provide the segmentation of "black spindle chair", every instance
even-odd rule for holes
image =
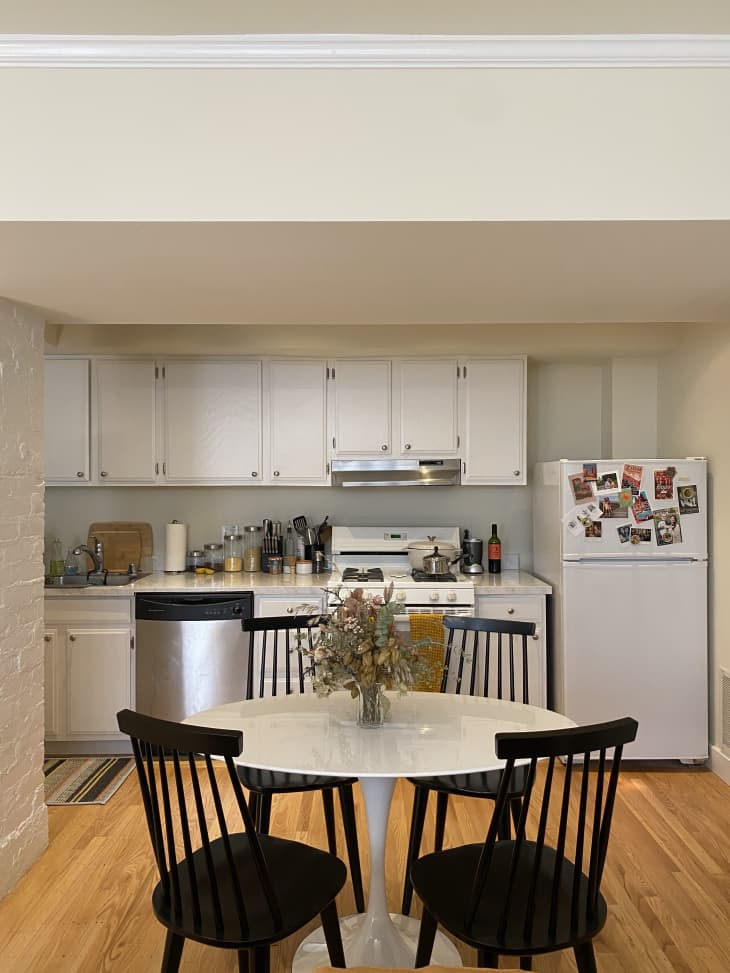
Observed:
[[[528,640],[536,635],[535,623],[459,616],[445,616],[444,625],[448,632],[445,649],[440,692],[485,696],[529,704],[529,663]],[[420,849],[430,791],[437,792],[436,823],[434,837],[434,849],[439,852],[443,845],[449,794],[495,800],[501,781],[501,771],[431,777],[408,778],[415,787],[403,889],[402,913],[408,915],[411,906],[413,890],[410,880],[410,865],[417,859]],[[519,770],[514,777],[509,805],[500,821],[501,837],[509,838],[510,833],[510,815],[517,822],[525,779]]]
[[[237,951],[239,971],[268,973],[270,945],[292,934],[320,915],[332,965],[344,968],[345,963],[335,898],[346,882],[346,866],[333,855],[298,842],[257,834],[233,761],[242,753],[243,734],[239,731],[201,728],[158,719],[123,709],[118,715],[118,727],[131,738],[145,813],[160,880],[151,894],[154,914],[167,931],[161,973],[178,971],[185,939]],[[226,804],[234,806],[235,828],[227,822]]]
[[[467,845],[427,855],[415,862],[410,870],[414,888],[424,904],[415,966],[429,963],[438,923],[455,937],[477,949],[479,966],[497,966],[499,954],[520,956],[521,969],[530,969],[530,956],[573,947],[579,973],[597,973],[593,940],[606,922],[607,906],[599,888],[606,856],[623,747],[635,739],[638,723],[628,717],[611,722],[556,731],[499,733],[495,739],[497,756],[506,760],[494,813],[484,844]],[[526,782],[515,839],[500,839],[498,821],[510,802],[511,780],[521,761],[528,761]],[[536,808],[530,823],[535,838],[527,838],[527,823],[531,805]],[[597,760],[592,766],[589,757],[597,751]],[[538,771],[538,762],[544,758],[545,763]]]
[[[250,793],[249,799],[257,828],[262,833],[269,834],[273,794],[321,791],[329,851],[337,855],[333,790],[338,791],[356,908],[359,913],[365,909],[353,793],[356,778],[297,774],[259,769],[238,765],[239,778]],[[246,699],[283,694],[302,693],[306,691],[305,670],[306,666],[298,647],[304,639],[311,649],[315,629],[321,617],[316,615],[289,615],[264,618],[249,618],[242,621],[243,631],[249,634]]]

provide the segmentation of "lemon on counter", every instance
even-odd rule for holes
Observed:
[[[199,567],[195,569],[195,573],[199,575],[211,575],[215,573],[213,569],[206,567]]]

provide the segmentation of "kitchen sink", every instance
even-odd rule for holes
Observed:
[[[62,587],[67,588],[85,588],[91,586],[104,586],[109,587],[124,586],[149,576],[149,572],[131,576],[126,573],[109,572],[106,576],[92,576],[88,578],[84,575],[66,575],[59,577],[46,577],[44,586],[48,588]]]

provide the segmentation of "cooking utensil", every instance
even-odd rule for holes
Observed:
[[[423,564],[423,557],[433,553],[434,546],[437,545],[441,554],[450,559],[458,553],[459,549],[453,544],[445,540],[438,539],[433,536],[428,536],[426,539],[412,542],[407,547],[409,560],[411,567],[417,570],[425,570]]]
[[[306,517],[302,515],[293,518],[292,523],[296,530],[301,533],[303,529],[307,527]]]
[[[434,546],[433,553],[423,557],[422,562],[423,566],[422,570],[427,574],[432,575],[440,575],[447,574],[451,565],[458,562],[461,558],[461,553],[453,560],[439,552],[439,546]]]

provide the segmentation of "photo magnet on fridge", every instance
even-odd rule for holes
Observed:
[[[591,521],[585,525],[585,534],[586,538],[602,538],[602,525],[600,521]]]
[[[585,482],[596,482],[597,478],[597,463],[583,463],[583,472],[582,477]]]
[[[624,544],[629,542],[630,538],[631,530],[630,525],[626,524],[621,526],[617,528],[617,532],[619,539],[620,543]]]
[[[679,511],[681,515],[699,513],[699,507],[697,489],[697,485],[689,485],[678,488]]]
[[[628,506],[621,505],[619,494],[609,494],[600,498],[599,505],[602,518],[607,518],[628,519]]]
[[[640,523],[652,520],[652,511],[646,493],[642,490],[634,500],[631,508],[635,521]]]
[[[630,507],[633,502],[634,495],[630,488],[625,488],[619,491],[618,496],[619,504],[623,507]],[[638,496],[638,490],[637,493]]]
[[[592,499],[594,495],[592,485],[584,480],[581,474],[569,475],[569,480],[576,504]]]
[[[643,466],[636,464],[624,464],[622,475],[621,485],[622,489],[629,489],[633,495],[639,495],[643,473]]]
[[[678,508],[674,507],[654,511],[654,520],[657,544],[663,546],[680,543],[682,542],[682,534]]]
[[[673,481],[673,477],[675,472],[674,468],[669,468],[662,470],[660,469],[654,470],[654,498],[658,500],[664,500],[673,499],[674,494]]]
[[[611,471],[599,474],[596,483],[597,492],[606,492],[610,490],[616,491],[619,486],[618,471]]]
[[[630,541],[632,544],[651,543],[652,539],[652,532],[650,528],[630,528]]]

